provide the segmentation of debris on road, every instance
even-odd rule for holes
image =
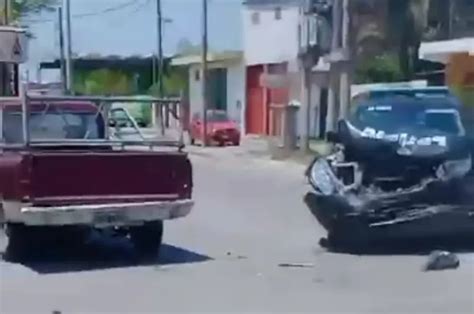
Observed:
[[[312,263],[281,263],[277,266],[284,268],[313,268],[316,266]]]
[[[238,260],[241,260],[248,259],[248,257],[243,255],[234,255],[232,252],[228,252],[225,254],[229,257],[233,257]]]
[[[451,269],[457,269],[460,265],[460,261],[456,254],[450,252],[444,251],[435,251],[430,254],[428,261],[424,267],[424,271],[437,271]]]

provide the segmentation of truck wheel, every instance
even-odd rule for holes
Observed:
[[[134,227],[130,229],[130,236],[131,240],[139,254],[143,257],[155,257],[159,255],[159,250],[162,242],[163,230],[163,223],[161,220],[156,222],[149,222],[139,227]]]

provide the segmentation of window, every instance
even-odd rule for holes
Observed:
[[[194,77],[195,81],[199,81],[200,79],[200,70],[195,70],[194,75]]]
[[[59,113],[51,112],[46,114],[40,113],[32,113],[30,117],[30,135],[32,140],[68,139],[83,139],[87,134],[87,138],[92,139],[102,138],[103,135],[97,122],[95,114],[91,113]],[[20,113],[16,112],[4,112],[3,135],[6,143],[20,143],[22,140],[22,117]]]
[[[277,20],[281,20],[282,18],[282,11],[280,7],[277,7],[275,10],[275,19]]]
[[[256,25],[260,24],[260,16],[259,12],[253,12],[251,16],[252,24]]]
[[[441,131],[446,133],[459,135],[464,132],[457,109],[437,109],[436,107],[424,106],[418,106],[414,103],[413,106],[408,105],[404,106],[377,105],[371,106],[363,106],[358,108],[356,114],[352,119],[356,127],[361,128],[368,127],[384,131],[388,133],[397,133],[407,129],[414,129],[420,131],[434,130]]]

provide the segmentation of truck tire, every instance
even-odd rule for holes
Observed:
[[[163,221],[157,221],[155,222],[148,222],[143,225],[138,227],[134,227],[130,229],[130,238],[138,253],[143,257],[155,257],[159,256],[159,251],[162,243],[163,231]]]
[[[16,262],[25,261],[23,260],[41,258],[47,248],[52,248],[55,250],[74,250],[83,245],[89,230],[81,227],[46,227],[26,226],[22,224],[7,224],[6,231],[8,238],[8,244],[6,252],[7,259]]]
[[[6,251],[6,256],[7,260],[15,262],[23,260],[28,257],[31,252],[32,247],[31,242],[32,238],[29,231],[27,227],[21,224],[7,224],[6,229],[6,234],[8,238],[8,245]]]

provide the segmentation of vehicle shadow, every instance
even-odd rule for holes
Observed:
[[[80,245],[74,245],[66,247],[53,245],[38,252],[33,252],[19,261],[9,261],[7,251],[2,257],[8,262],[20,264],[40,274],[51,274],[94,271],[100,270],[148,266],[159,266],[200,263],[212,260],[209,256],[171,245],[167,244],[162,244],[159,256],[145,259],[139,257],[133,246],[127,239],[116,237],[106,237],[102,236]]]
[[[432,239],[420,241],[414,240],[406,241],[379,241],[362,247],[350,246],[334,246],[328,245],[324,238],[320,240],[320,247],[332,253],[358,255],[374,255],[372,256],[381,255],[391,256],[398,255],[416,255],[421,256],[428,255],[434,251],[447,251],[453,253],[474,253],[474,242],[472,237],[465,237],[467,238],[445,239]]]

